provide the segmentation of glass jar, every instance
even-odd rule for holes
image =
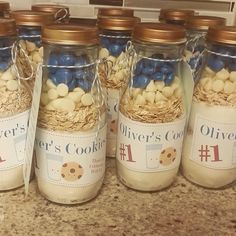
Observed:
[[[195,85],[191,110],[187,132],[184,142],[182,161],[182,167],[184,176],[192,182],[207,188],[221,188],[231,183],[236,180],[235,138],[236,120],[236,31],[236,27],[217,26],[209,28],[206,38],[207,40],[207,49],[206,60],[199,80]]]
[[[121,94],[129,79],[130,74],[131,62],[131,58],[126,50],[127,43],[131,38],[132,31],[134,27],[140,20],[139,18],[135,17],[104,17],[98,19],[98,26],[100,30],[100,45],[99,58],[101,61],[99,68],[99,77],[105,92],[107,104],[108,125],[107,142],[107,156],[111,157],[115,157],[116,151],[117,123],[118,117],[118,106]]]
[[[7,2],[1,1],[0,4],[0,17],[9,18],[10,6],[9,2]]]
[[[19,80],[16,73],[16,68],[12,61],[12,55],[11,50],[16,39],[16,27],[14,19],[0,19],[0,98],[0,115],[1,137],[0,142],[1,146],[0,157],[0,190],[10,190],[22,186],[24,182],[23,179],[23,174],[24,152],[29,111],[31,104],[31,91],[27,80]]]
[[[96,27],[77,26],[65,25],[54,25],[45,27],[43,31],[42,37],[44,49],[44,63],[46,66],[43,71],[43,81],[35,144],[36,154],[36,164],[35,171],[37,178],[39,190],[46,198],[54,202],[68,204],[75,204],[87,201],[95,197],[102,186],[105,170],[106,133],[105,110],[105,101],[101,91],[100,83],[96,74],[98,51],[98,31]]]
[[[11,13],[12,17],[16,20],[18,39],[22,49],[25,51],[29,58],[35,71],[37,70],[38,64],[42,62],[43,52],[43,50],[41,42],[41,32],[42,26],[49,25],[47,24],[52,24],[54,21],[54,17],[52,13],[40,12],[28,11],[21,10],[17,11],[14,11]]]
[[[172,9],[161,9],[159,20],[160,21],[162,21],[164,23],[180,25],[185,25],[187,19],[195,14],[194,10]],[[161,16],[161,20],[160,18]]]
[[[136,52],[133,74],[127,88],[121,97],[119,109],[119,119],[118,126],[116,163],[118,178],[127,186],[134,189],[142,191],[156,191],[168,187],[174,180],[178,171],[181,155],[182,145],[186,116],[186,112],[180,70],[180,63],[185,41],[186,41],[184,27],[158,23],[141,23],[134,28],[133,37],[134,48]]]
[[[68,6],[52,4],[35,4],[31,6],[31,10],[33,11],[37,11],[44,12],[53,13],[54,15],[55,21],[58,23],[68,23],[70,15],[69,8]]]
[[[134,11],[133,9],[123,8],[99,8],[98,11],[97,18],[106,17],[112,16],[113,17],[134,17]]]
[[[188,19],[186,23],[187,35],[187,43],[185,48],[184,55],[185,60],[189,65],[193,73],[194,80],[196,80],[199,76],[202,66],[202,61],[204,50],[206,46],[205,36],[209,27],[220,25],[225,25],[226,21],[226,19],[225,18],[210,16],[193,16]]]

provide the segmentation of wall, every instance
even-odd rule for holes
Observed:
[[[65,4],[69,6],[72,17],[89,18],[96,18],[97,10],[98,7],[107,7],[109,3],[114,6],[123,5],[123,7],[132,8],[135,10],[135,15],[141,17],[145,21],[157,21],[159,13],[160,8],[179,8],[194,9],[201,14],[206,15],[213,15],[225,17],[227,18],[227,24],[230,25],[234,24],[236,21],[235,17],[236,11],[235,1],[231,0],[207,0],[209,1],[195,0],[190,1],[188,0],[149,0],[26,0],[22,1],[18,0],[9,0],[9,2],[13,3],[14,9],[26,9],[30,8],[31,3],[48,3]]]

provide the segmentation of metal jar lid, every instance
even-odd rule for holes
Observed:
[[[174,44],[180,44],[185,42],[186,40],[186,32],[184,28],[185,27],[175,25],[160,23],[140,23],[135,26],[133,33],[133,39],[136,41],[140,41],[150,43],[155,43]]]
[[[133,9],[121,8],[100,8],[98,9],[98,13],[97,17],[99,18],[105,16],[111,16],[128,17],[133,17],[134,15],[134,11]]]
[[[13,19],[7,19],[1,18],[0,21],[0,36],[11,36],[16,35],[16,27],[15,20]]]
[[[31,6],[32,11],[39,11],[53,13],[55,15],[56,13],[57,18],[64,17],[62,16],[69,17],[69,8],[68,6],[52,4],[35,4]]]
[[[103,17],[98,19],[97,24],[100,29],[113,30],[117,30],[124,31],[133,30],[134,26],[141,21],[140,18],[136,17]]]
[[[17,11],[12,11],[11,13],[11,17],[16,20],[16,25],[29,26],[42,26],[46,25],[51,24],[54,22],[54,15],[53,13],[41,12],[26,10],[19,10]]]
[[[9,2],[1,1],[0,2],[0,12],[7,11],[11,10],[10,9],[10,6]]]
[[[51,25],[44,27],[42,33],[42,41],[48,43],[64,45],[83,45],[85,46],[94,45],[98,44],[99,40],[98,32],[98,28],[93,26],[88,26],[68,25]]]
[[[223,43],[236,45],[236,27],[234,26],[213,26],[215,27],[210,27],[206,36],[207,40],[210,41],[219,43]]]
[[[162,19],[167,20],[182,21],[186,21],[189,17],[194,16],[194,10],[177,9],[164,9],[160,11],[164,11],[160,14],[162,18]]]
[[[221,17],[207,16],[194,16],[187,19],[185,27],[188,29],[195,30],[208,30],[208,28],[212,26],[225,25],[226,23],[226,19]]]

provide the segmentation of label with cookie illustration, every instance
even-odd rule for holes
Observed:
[[[107,133],[107,148],[106,152],[107,156],[114,157],[115,157],[116,151],[117,132],[118,122],[118,109],[120,96],[119,94],[119,90],[113,89],[106,89],[107,91],[107,95],[106,93],[107,99],[107,122],[108,126]]]
[[[0,147],[1,145],[0,154],[0,171],[14,168],[18,166],[23,165],[24,161],[25,148],[27,128],[28,126],[29,110],[26,111],[21,113],[14,116],[9,117],[0,119]]]
[[[152,172],[168,170],[178,167],[180,163],[185,124],[186,118],[184,117],[174,122],[154,124],[143,123],[131,120],[120,113],[119,116],[118,130],[117,153],[116,157],[119,162],[127,168],[133,170],[147,172]]]
[[[37,130],[35,144],[37,166],[35,168],[35,172],[38,177],[57,185],[73,187],[81,187],[96,183],[98,181],[103,177],[105,172],[106,142],[106,124],[98,132],[94,131],[74,134],[48,131],[37,127]]]
[[[193,130],[192,135],[189,131],[188,134],[189,141],[192,137],[192,144],[189,148],[189,157],[191,161],[193,161],[201,166],[207,167],[213,169],[230,169],[236,167],[236,114],[235,109],[231,108],[216,107],[212,106],[207,108],[203,105],[198,104],[194,104],[192,114],[191,120],[195,120],[189,124],[188,131]]]

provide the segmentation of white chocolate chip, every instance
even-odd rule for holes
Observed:
[[[139,88],[132,88],[132,97],[135,98],[139,95],[137,94],[141,94],[141,89]]]
[[[61,111],[70,112],[74,111],[75,107],[75,103],[70,99],[66,98],[59,98],[55,100],[54,100],[51,102],[50,103],[56,110]]]
[[[99,59],[107,58],[109,55],[109,51],[105,48],[101,48],[99,52]]]
[[[164,96],[163,95],[161,92],[157,91],[155,97],[155,101],[156,103],[160,101],[165,101],[168,99]]]
[[[67,98],[72,99],[75,103],[79,103],[81,99],[82,95],[83,97],[84,92],[70,92],[67,96]]]
[[[11,91],[14,91],[18,89],[18,84],[17,80],[8,80],[6,84],[7,89]]]
[[[58,98],[59,94],[58,96],[58,93],[56,89],[49,89],[48,92],[48,97],[50,100],[54,100]]]
[[[107,57],[107,61],[109,61],[113,63],[113,66],[116,61],[116,58],[112,56],[108,56],[110,57]]]
[[[230,81],[235,82],[236,80],[236,71],[232,71],[230,74],[230,78],[229,76],[230,80]]]
[[[149,103],[153,104],[155,100],[155,92],[145,92],[144,90],[143,96],[145,97],[146,101],[151,102]]]
[[[54,105],[53,107],[52,102],[48,104],[45,106],[45,109],[50,110],[55,110]]]
[[[214,82],[213,80],[212,86],[212,90],[216,92],[219,92],[223,90],[224,88],[224,82],[221,80],[215,80]]]
[[[34,61],[36,63],[41,63],[43,59],[40,55],[39,52],[35,51],[32,53],[32,61]]]
[[[40,101],[43,106],[46,106],[49,102],[50,101],[48,97],[48,94],[44,92],[41,94]]]
[[[81,98],[81,103],[85,106],[89,106],[93,104],[93,98],[91,94],[89,93],[84,94]]]
[[[165,86],[165,85],[164,81],[156,81],[155,84],[156,88],[158,91],[162,91],[162,90]]]
[[[204,88],[206,91],[210,91],[212,88],[212,82],[213,84],[212,80],[209,80],[205,83]]]
[[[172,96],[174,91],[173,88],[172,88],[168,86],[167,86],[163,88],[162,93],[164,96],[168,98]]]
[[[224,85],[224,91],[226,94],[230,94],[234,92],[235,88],[235,84],[229,81],[226,81]]]
[[[26,50],[29,52],[34,52],[32,51],[36,50],[36,46],[34,42],[26,41]]]
[[[188,50],[184,50],[184,54],[186,61],[189,61],[192,57],[193,56],[192,52]]]
[[[206,67],[204,71],[204,74],[205,72],[207,76],[211,77],[215,76],[215,72],[208,67]]]
[[[15,77],[11,71],[11,68],[10,68],[4,72],[1,77],[2,80],[14,80],[15,78]]]
[[[19,43],[19,45],[23,48],[21,49],[26,50],[26,42],[24,40],[20,40]]]
[[[180,98],[183,96],[182,91],[182,89],[180,87],[178,88],[174,91],[174,96],[179,99]]]
[[[84,94],[85,93],[83,89],[79,87],[77,87],[72,91],[77,92],[79,92]]]
[[[144,97],[140,94],[139,93],[135,100],[135,105],[145,105],[146,101]]]
[[[63,83],[60,84],[56,86],[58,87],[56,89],[59,96],[63,97],[67,96],[67,95],[69,91],[69,89],[67,85]]]
[[[211,78],[207,77],[203,77],[205,78],[201,78],[199,82],[203,87],[207,84],[207,82],[211,80]]]
[[[56,89],[56,85],[54,84],[52,80],[48,79],[46,82],[47,87],[50,89]]]
[[[153,80],[151,80],[147,86],[146,89],[146,91],[151,92],[155,92],[157,89],[155,84]]]
[[[228,71],[229,70],[227,70],[223,68],[223,69],[216,73],[216,75],[217,79],[221,80],[225,80],[230,77],[228,76],[230,75]]]

